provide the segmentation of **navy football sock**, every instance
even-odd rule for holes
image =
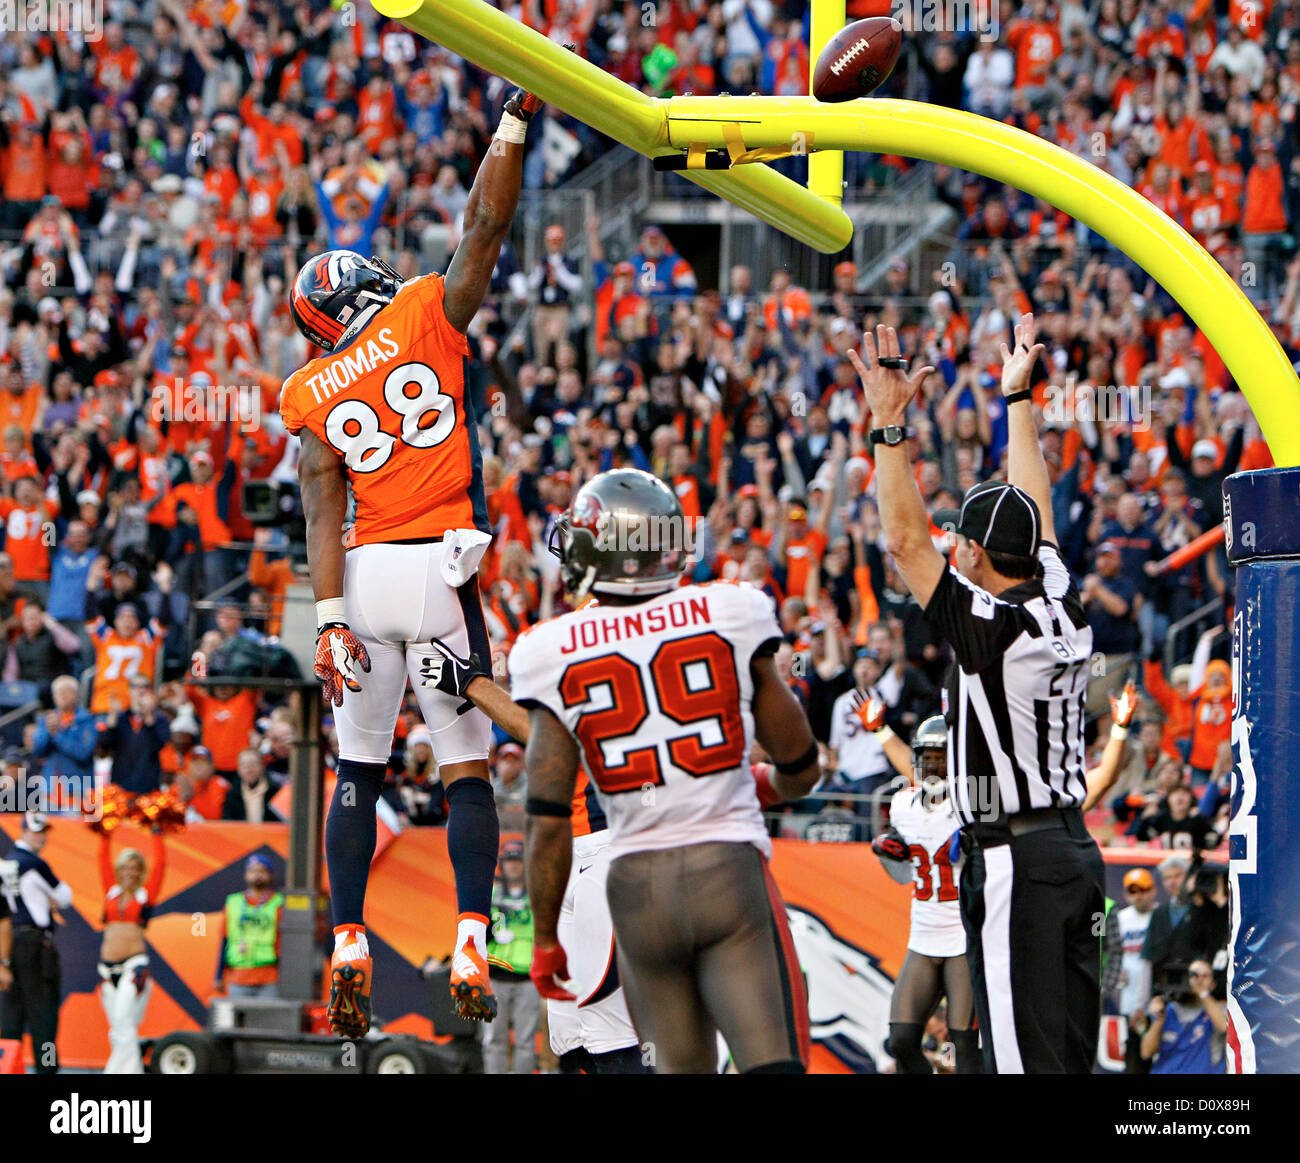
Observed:
[[[339,760],[336,786],[327,818],[325,833],[325,852],[330,881],[331,909],[335,926],[364,924],[364,903],[370,865],[375,851],[377,831],[375,807],[381,791],[386,771],[386,764]]]
[[[491,900],[499,849],[499,824],[492,787],[486,779],[467,775],[452,782],[445,791],[449,812],[447,828],[447,844],[456,884],[459,914],[474,913],[486,918],[490,916]]]
[[[596,1074],[651,1074],[655,1072],[646,1062],[642,1049],[639,1045],[591,1055]]]

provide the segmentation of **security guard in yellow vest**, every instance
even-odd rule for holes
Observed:
[[[270,859],[261,853],[253,853],[245,863],[245,891],[228,896],[223,913],[223,934],[214,987],[215,992],[227,991],[231,998],[275,998],[279,996],[278,975],[280,925],[284,903],[283,895],[275,890],[273,869]]]
[[[483,1027],[484,1072],[488,1074],[532,1074],[536,1065],[536,1034],[542,1013],[542,1000],[529,976],[534,940],[533,917],[525,886],[523,843],[511,841],[502,846],[499,858],[500,876],[494,888],[488,950],[490,978],[499,1005],[496,1019]],[[509,1068],[510,1032],[514,1030],[513,1070]]]

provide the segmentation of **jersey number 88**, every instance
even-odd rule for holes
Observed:
[[[385,379],[383,390],[385,403],[401,417],[401,441],[412,448],[431,449],[446,440],[456,428],[456,409],[453,397],[442,391],[439,379],[433,369],[422,363],[407,363],[394,369]],[[368,404],[356,398],[339,402],[325,418],[325,431],[330,442],[342,455],[349,470],[359,473],[372,473],[383,467],[392,455],[398,439],[382,429],[379,414]],[[421,424],[430,414],[437,412],[437,419],[426,427]],[[420,389],[415,396],[408,395],[406,390],[411,384]]]

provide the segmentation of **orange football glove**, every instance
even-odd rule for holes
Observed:
[[[885,725],[885,718],[886,706],[882,700],[874,696],[864,698],[860,696],[860,700],[854,708],[854,712],[867,730],[873,732],[881,730]]]
[[[1112,696],[1110,702],[1114,724],[1125,728],[1129,727],[1136,710],[1138,703],[1135,683],[1130,680],[1125,686],[1119,698]]]
[[[562,946],[558,944],[550,948],[544,949],[540,946],[535,945],[530,971],[530,977],[540,995],[544,998],[561,1001],[576,1001],[576,997],[560,985],[560,981],[569,979],[566,954]]]
[[[318,630],[317,649],[314,664],[314,674],[321,681],[325,700],[335,706],[342,706],[344,688],[358,693],[362,688],[356,676],[356,667],[367,673],[372,669],[367,649],[344,622],[327,623]]]

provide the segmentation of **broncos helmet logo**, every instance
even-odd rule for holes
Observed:
[[[304,265],[294,282],[290,297],[291,314],[297,327],[311,342],[329,351],[336,350],[366,325],[376,312],[392,300],[404,281],[395,271],[377,258],[368,261],[351,251],[336,250],[315,256]]]

